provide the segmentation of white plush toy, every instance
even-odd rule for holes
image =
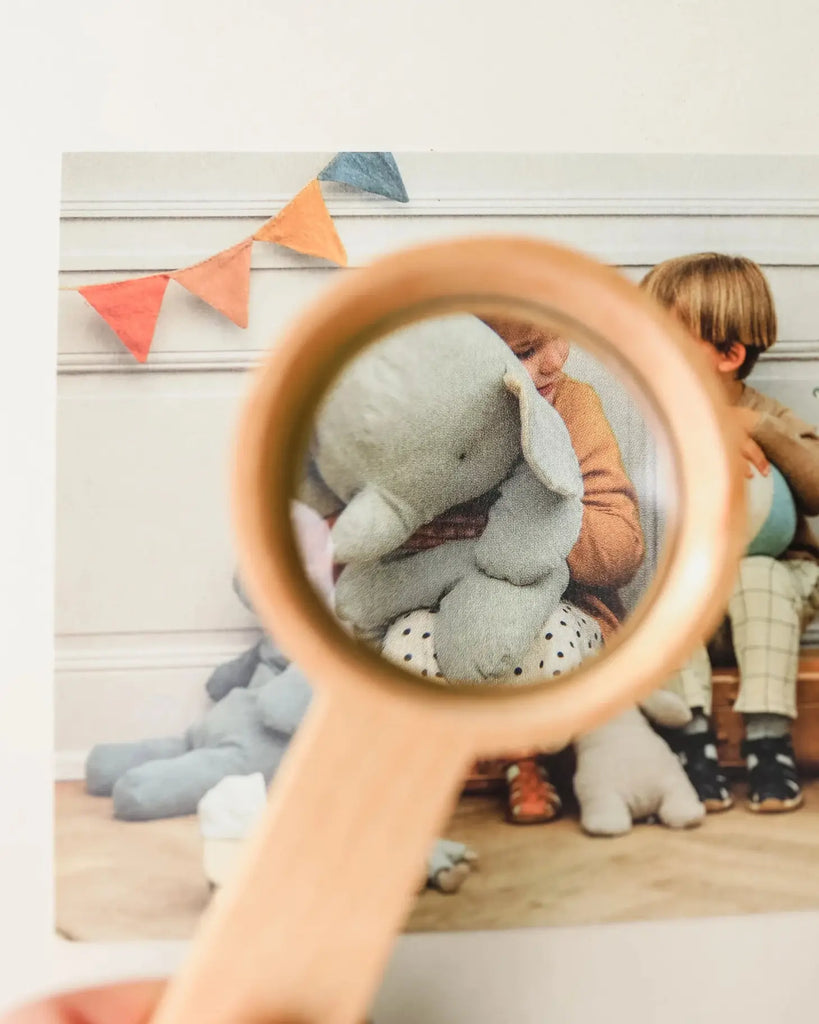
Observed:
[[[673,828],[684,828],[699,825],[705,816],[705,808],[667,743],[650,728],[639,710],[631,708],[592,732],[576,739],[577,763],[574,786],[581,812],[581,825],[588,834],[604,836],[621,835],[631,830],[633,822],[655,817],[663,824]],[[684,726],[692,718],[689,709],[672,693],[659,689],[641,704],[653,721],[670,728]]]

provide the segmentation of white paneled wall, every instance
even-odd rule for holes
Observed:
[[[206,705],[203,687],[209,668],[249,645],[254,626],[229,587],[233,563],[227,495],[227,475],[235,414],[246,385],[246,375],[283,324],[343,271],[273,245],[254,244],[249,329],[240,330],[171,281],[166,294],[149,363],[140,367],[77,292],[60,292],[57,524],[57,769],[62,776],[77,774],[92,743],[181,731]],[[353,267],[405,244],[470,233],[525,233],[564,241],[620,266],[635,279],[660,258],[710,248],[749,255],[764,265],[778,301],[782,338],[773,355],[760,363],[753,380],[814,422],[819,417],[819,162],[810,158],[578,157],[416,154],[397,157],[412,201],[404,206],[329,184],[323,189]],[[176,269],[204,258],[250,234],[300,189],[332,155],[81,154],[64,158],[60,283],[70,286]],[[620,434],[640,429],[632,413],[624,413]]]

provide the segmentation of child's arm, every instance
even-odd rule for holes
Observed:
[[[753,393],[746,392],[748,398],[740,404],[745,408],[754,410],[758,416],[751,433],[768,458],[785,477],[801,510],[808,516],[819,515],[819,436],[816,429],[803,421],[786,407],[772,399],[764,397],[765,409],[761,408],[755,400]]]
[[[556,397],[555,407],[566,423],[582,472],[584,487],[582,523],[579,538],[567,559],[572,580],[581,585],[593,587],[621,587],[630,582],[643,560],[645,550],[636,494],[623,466],[617,441],[605,415],[599,397],[591,386],[572,381],[571,390]]]

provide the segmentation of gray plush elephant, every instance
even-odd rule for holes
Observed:
[[[261,772],[269,784],[311,699],[311,687],[299,669],[282,655],[267,636],[240,657],[216,669],[206,687],[216,703],[182,735],[150,739],[132,743],[99,744],[92,749],[86,763],[86,787],[89,794],[113,797],[114,817],[126,820],[147,820],[193,814],[203,796],[224,777]]]
[[[299,668],[287,660],[269,635],[264,635],[251,649],[213,671],[205,686],[214,705],[182,735],[150,739],[133,743],[99,744],[91,750],[86,765],[86,788],[90,794],[113,797],[115,817],[130,820],[144,820],[193,814],[203,796],[226,776],[242,776],[260,772],[269,783],[306,711],[312,695],[310,685]],[[308,508],[294,503],[292,513],[296,532],[311,582],[329,603],[332,599],[331,555],[326,524]],[[237,578],[233,584],[239,598],[252,613],[251,605]]]
[[[341,510],[331,534],[336,560],[346,564],[336,586],[336,612],[357,634],[377,641],[400,614],[422,607],[437,608],[435,651],[443,674],[451,679],[483,679],[504,676],[532,642],[543,622],[555,609],[570,579],[566,559],[578,537],[582,516],[582,476],[565,424],[549,403],[543,400],[515,356],[497,334],[475,316],[453,315],[410,325],[373,344],[345,369],[323,401],[316,422],[310,460],[300,498],[323,514]],[[478,539],[447,542],[417,555],[399,551],[417,529],[453,507],[484,497],[489,521]]]

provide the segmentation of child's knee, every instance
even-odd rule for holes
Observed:
[[[755,592],[766,591],[793,600],[797,595],[793,578],[785,563],[769,556],[753,556],[741,559],[739,575],[735,590],[742,592],[755,591]]]

